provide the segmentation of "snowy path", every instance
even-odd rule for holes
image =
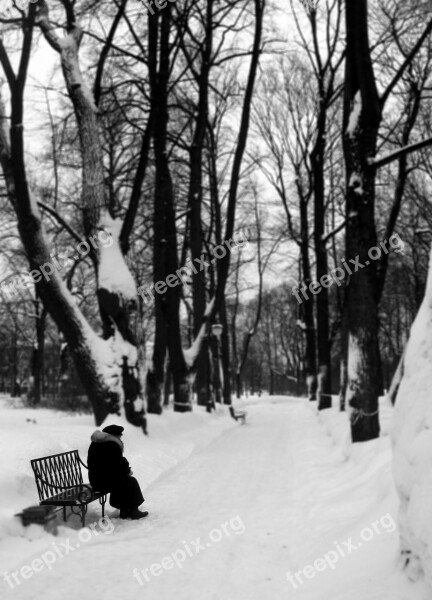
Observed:
[[[332,599],[415,599],[416,595],[405,595],[406,586],[402,576],[394,578],[392,559],[387,547],[396,548],[396,538],[382,536],[366,570],[369,579],[366,587],[354,581],[360,559],[364,568],[364,553],[359,551],[357,559],[345,558],[339,569],[317,574],[315,579],[294,590],[286,578],[286,571],[301,568],[330,548],[342,529],[334,525],[344,509],[338,504],[339,515],[331,514],[328,522],[319,517],[319,513],[326,510],[326,497],[336,513],[333,477],[346,495],[365,483],[357,482],[357,474],[342,464],[343,460],[311,411],[302,402],[285,401],[253,407],[249,424],[227,430],[209,445],[163,476],[145,491],[148,518],[138,522],[125,522],[113,518],[114,530],[110,535],[100,533],[85,544],[80,542],[75,531],[71,531],[71,544],[76,549],[55,563],[51,571],[45,569],[6,592],[6,597],[21,599],[70,600],[126,600],[138,598],[153,600],[276,600],[294,598],[323,600],[321,586],[324,581]],[[361,517],[362,510],[356,504],[342,514],[345,528]],[[95,530],[100,532],[98,507],[89,512],[86,523],[96,522]],[[392,584],[381,583],[383,569],[389,570],[393,578]],[[17,569],[41,555],[35,554],[17,565]],[[180,567],[173,562],[173,554],[180,563]],[[2,582],[2,599],[6,585]],[[197,555],[197,537],[200,549]]]

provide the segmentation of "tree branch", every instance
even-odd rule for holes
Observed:
[[[83,241],[81,236],[75,232],[73,228],[61,217],[55,209],[43,202],[37,201],[38,206],[47,212],[54,217],[59,224],[76,240],[80,243]]]
[[[121,247],[124,254],[128,253],[129,247],[129,239],[134,223],[137,212],[143,184],[147,170],[149,151],[152,137],[153,119],[152,113],[150,113],[145,132],[143,136],[138,166],[135,176],[129,204],[122,228],[120,238]]]
[[[2,66],[9,85],[10,90],[12,91],[16,83],[16,77],[14,73],[13,69],[6,51],[4,47],[2,39],[0,37],[0,63]]]
[[[343,220],[340,225],[339,225],[334,229],[326,235],[322,237],[322,242],[325,244],[338,233],[346,226],[346,220]]]
[[[402,157],[415,151],[419,150],[432,144],[432,137],[430,137],[418,142],[400,148],[393,152],[379,159],[370,159],[369,162],[370,166],[376,170]]]
[[[100,55],[97,67],[93,91],[96,105],[99,104],[101,93],[101,84],[105,63],[112,45],[117,28],[122,17],[128,0],[122,0],[117,13],[113,21],[107,38]]]
[[[413,60],[423,44],[425,40],[432,31],[432,19],[431,19],[419,39],[398,70],[390,83],[379,100],[380,105],[382,110],[390,94],[399,81],[403,75],[406,69],[410,64]]]

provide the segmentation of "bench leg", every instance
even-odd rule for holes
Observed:
[[[85,519],[87,511],[87,506],[86,504],[82,504],[81,507],[81,517],[82,527],[85,527]]]
[[[102,519],[104,519],[105,515],[105,504],[107,499],[107,495],[105,495],[98,499],[101,505],[102,509]]]
[[[65,523],[67,519],[66,516],[66,506],[64,506],[63,509],[63,519]]]

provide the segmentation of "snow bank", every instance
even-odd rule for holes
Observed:
[[[432,589],[432,393],[431,373],[432,357],[432,272],[430,267],[425,297],[412,327],[404,362],[404,375],[396,398],[394,430],[392,436],[394,448],[394,475],[400,501],[399,516],[400,538],[400,567],[405,568],[410,579],[417,579],[424,572],[428,587]]]
[[[295,450],[293,457],[294,468],[293,495],[288,504],[293,515],[290,536],[290,575],[294,574],[330,552],[337,554],[336,547],[346,550],[350,540],[352,544],[350,553],[338,557],[333,568],[328,568],[295,588],[290,583],[286,595],[276,599],[289,598],[300,600],[397,600],[424,600],[424,584],[412,584],[395,568],[398,544],[397,519],[397,496],[392,476],[392,453],[389,433],[392,419],[392,407],[385,398],[380,398],[380,416],[383,430],[380,439],[351,445],[348,414],[338,412],[337,397],[333,397],[334,407],[318,412],[315,404],[303,400],[296,417],[294,435],[290,442]],[[368,539],[361,537],[367,533]]]
[[[364,448],[364,444],[352,444],[348,412],[340,412],[339,407],[339,396],[333,394],[332,399],[332,408],[317,412],[320,421],[325,429],[341,452],[343,456],[347,459],[353,456],[354,449],[360,446]],[[390,401],[386,395],[379,398],[379,415],[381,434],[381,438],[388,437],[391,431],[393,415],[393,408]],[[384,444],[388,446],[388,439]]]

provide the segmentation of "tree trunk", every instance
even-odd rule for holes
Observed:
[[[320,80],[320,101],[317,128],[317,137],[314,149],[311,155],[313,174],[314,204],[314,243],[316,259],[316,282],[328,273],[328,264],[326,244],[324,240],[325,226],[325,198],[324,171],[326,120],[327,107],[325,105],[323,82]],[[329,329],[329,302],[328,289],[322,286],[316,298],[317,330],[318,389],[318,410],[331,408],[331,351]]]
[[[300,245],[303,280],[306,287],[306,298],[303,299],[301,306],[303,318],[305,325],[306,344],[305,355],[305,373],[309,401],[316,401],[317,380],[316,375],[316,336],[314,320],[314,297],[308,289],[312,281],[309,253],[309,229],[307,207],[306,199],[301,197],[300,202],[301,234],[301,241]]]
[[[270,368],[270,384],[269,395],[272,396],[274,395],[274,373],[272,368]]]
[[[190,211],[190,245],[192,262],[201,257],[203,240],[202,219],[201,211],[203,199],[202,181],[203,177],[203,153],[205,137],[208,124],[208,96],[209,76],[211,64],[213,25],[213,0],[207,0],[205,23],[206,33],[201,52],[201,71],[197,74],[198,94],[198,103],[195,120],[195,129],[189,153],[190,157],[189,205]],[[194,274],[192,283],[193,303],[193,317],[194,337],[198,336],[202,323],[206,306],[206,274],[204,270]],[[206,406],[209,392],[207,384],[209,376],[208,371],[208,361],[202,348],[197,360],[195,384],[196,384],[198,405]]]
[[[348,329],[346,319],[346,315],[342,314],[341,333],[341,345],[340,368],[340,379],[339,402],[340,411],[345,411],[346,405],[346,396],[348,381]]]
[[[167,356],[165,363],[165,369],[164,392],[164,397],[163,406],[168,408],[170,399],[171,383],[171,373],[169,361],[168,357]]]
[[[68,34],[60,40],[49,21],[47,4],[42,1],[38,4],[38,23],[50,45],[59,53],[67,89],[75,110],[80,141],[83,166],[82,195],[81,200],[84,218],[84,230],[92,244],[83,242],[95,265],[98,278],[98,296],[104,328],[105,340],[100,339],[90,327],[58,273],[52,266],[53,262],[45,238],[38,207],[28,186],[24,159],[23,112],[23,99],[36,7],[31,3],[24,35],[22,59],[19,71],[19,84],[16,83],[7,55],[1,54],[2,65],[9,74],[12,110],[9,147],[2,106],[0,137],[0,158],[7,183],[8,194],[17,214],[19,232],[32,269],[50,265],[53,272],[36,283],[38,294],[67,341],[79,375],[93,408],[97,425],[101,424],[108,414],[120,412],[120,400],[123,399],[126,418],[132,423],[146,429],[144,407],[140,394],[139,368],[136,349],[130,329],[128,312],[133,304],[132,299],[134,283],[125,264],[115,274],[107,263],[115,257],[122,262],[118,242],[120,222],[109,215],[103,180],[103,158],[97,123],[97,110],[81,73],[78,54],[83,32],[68,12]],[[110,259],[106,254],[106,248],[101,241],[100,231],[110,243]],[[128,292],[126,296],[123,290],[127,281]],[[115,281],[118,274],[120,281]]]
[[[170,68],[170,50],[171,6],[167,5],[161,16],[149,14],[149,65],[151,88],[151,101],[154,118],[153,136],[155,161],[154,228],[153,271],[154,283],[166,281],[167,277],[176,273],[178,269],[177,242],[173,185],[168,160],[167,146],[168,114],[168,91]],[[180,412],[191,411],[189,371],[183,353],[180,324],[180,289],[177,284],[174,288],[169,286],[164,294],[156,294],[155,299],[156,310],[160,310],[164,316],[167,344],[174,389],[174,410]],[[159,28],[159,17],[161,21]]]
[[[238,400],[239,398],[240,400],[242,391],[241,380],[241,375],[237,370],[236,373],[235,377],[236,387],[236,396]]]
[[[146,379],[147,412],[153,414],[162,414],[162,396],[164,387],[166,352],[166,327],[160,304],[156,302],[155,311],[155,332],[152,361],[148,369]]]
[[[44,393],[44,367],[45,345],[45,340],[46,318],[47,314],[46,310],[38,299],[35,300],[36,324],[36,342],[32,358],[32,365],[33,387],[31,391],[32,403],[35,405],[39,405]]]
[[[223,403],[226,405],[231,405],[231,380],[232,374],[230,356],[230,345],[227,316],[226,311],[226,303],[224,299],[222,304],[220,313],[221,323],[223,327],[221,342],[222,346],[221,350],[221,354],[223,377]]]
[[[348,346],[348,378],[347,401],[350,407],[351,433],[354,442],[365,441],[379,437],[378,399],[380,374],[379,365],[377,288],[376,264],[369,259],[368,250],[377,244],[374,215],[375,195],[375,172],[367,162],[375,157],[380,114],[380,109],[370,55],[368,35],[367,0],[346,3],[347,46],[343,129],[344,152],[346,175],[346,253],[351,273],[347,292]],[[357,259],[363,267],[353,266]]]
[[[14,324],[13,336],[12,357],[11,382],[11,397],[15,398],[20,396],[19,372],[18,367],[19,362],[18,343],[18,328],[17,323],[15,317]]]

